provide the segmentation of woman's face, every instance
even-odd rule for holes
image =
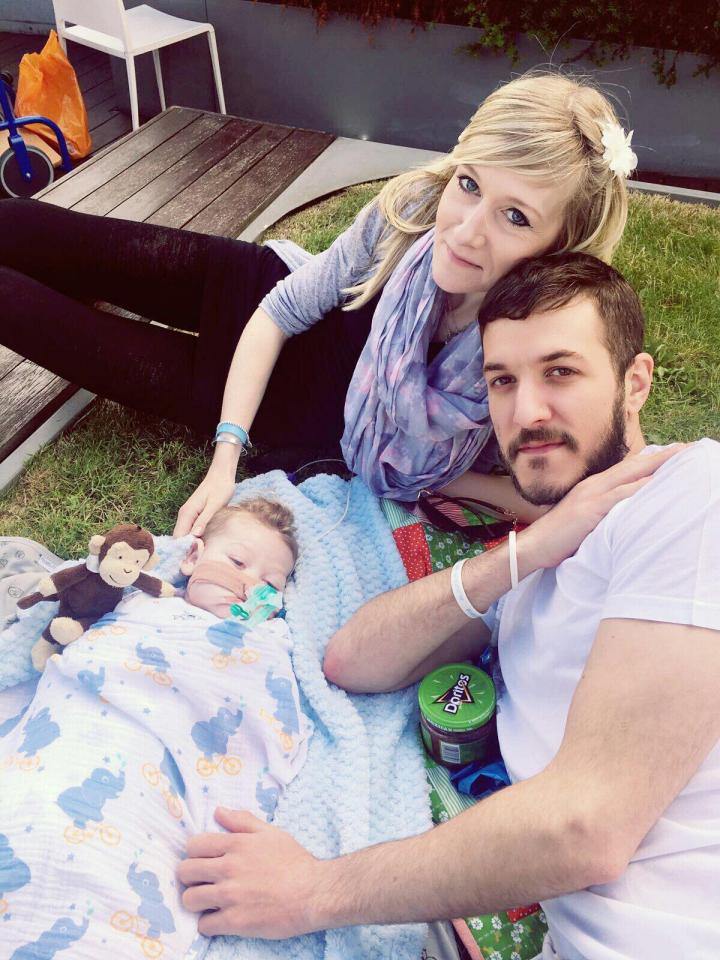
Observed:
[[[542,254],[550,248],[560,233],[570,187],[566,184],[550,184],[521,175],[507,168],[462,164],[456,170],[442,194],[437,212],[432,268],[434,281],[449,294],[474,294],[486,292],[520,260]]]

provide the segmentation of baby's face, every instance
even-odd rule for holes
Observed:
[[[206,581],[201,568],[202,577],[195,581],[193,575],[188,585],[187,600],[223,618],[230,616],[230,605],[244,601],[251,590],[258,585],[269,584],[282,593],[294,566],[294,558],[291,550],[277,531],[260,522],[250,515],[241,513],[227,521],[220,531],[209,537],[195,562],[220,564],[214,570],[221,573],[224,566],[229,576],[225,583],[216,582],[209,567],[210,579]]]

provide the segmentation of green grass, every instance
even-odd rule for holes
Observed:
[[[174,524],[177,510],[204,474],[210,450],[184,428],[134,412],[109,402],[96,402],[89,414],[71,430],[36,455],[16,484],[0,498],[0,535],[17,535],[39,540],[61,556],[72,557],[85,553],[91,536],[120,522],[135,521],[158,533],[170,533]]]
[[[81,423],[35,457],[14,487],[0,495],[0,535],[22,535],[41,541],[64,557],[84,554],[89,536],[121,520],[134,520],[161,534],[171,532],[177,510],[203,475],[211,449],[183,429],[101,401]],[[643,418],[648,441],[661,443],[677,439],[689,440],[705,435],[720,438],[720,325],[717,318],[720,299],[720,211],[702,206],[688,205],[654,197],[632,196],[629,223],[615,263],[639,291],[648,317],[647,346],[657,362],[656,382]],[[330,198],[287,219],[266,235],[289,237],[314,252],[324,249],[377,191],[381,184],[364,184]]]
[[[294,241],[312,253],[317,253],[327,248],[341,231],[349,226],[358,213],[380,190],[384,181],[376,181],[353,186],[340,193],[333,195],[286,218],[264,233],[264,239],[272,239],[285,238]]]
[[[658,197],[634,196],[631,203],[629,222],[614,263],[639,292],[647,317],[646,348],[655,357],[656,369],[654,387],[643,414],[643,423],[648,439],[654,442],[668,442],[675,439],[690,440],[703,436],[720,437],[720,325],[717,320],[720,301],[720,210],[700,205],[683,204]]]

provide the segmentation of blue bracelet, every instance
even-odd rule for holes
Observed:
[[[237,437],[241,444],[246,447],[252,447],[249,435],[245,429],[238,425],[230,422],[222,422],[217,425],[215,437],[216,442],[221,433],[227,433]]]

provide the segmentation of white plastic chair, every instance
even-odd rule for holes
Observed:
[[[134,131],[139,125],[138,100],[134,57],[152,51],[162,111],[166,108],[159,53],[160,48],[207,32],[219,108],[221,113],[226,113],[214,28],[211,24],[182,19],[159,11],[145,4],[125,11],[123,0],[53,0],[58,37],[65,51],[67,39],[112,55],[125,59],[130,96],[132,125]]]

